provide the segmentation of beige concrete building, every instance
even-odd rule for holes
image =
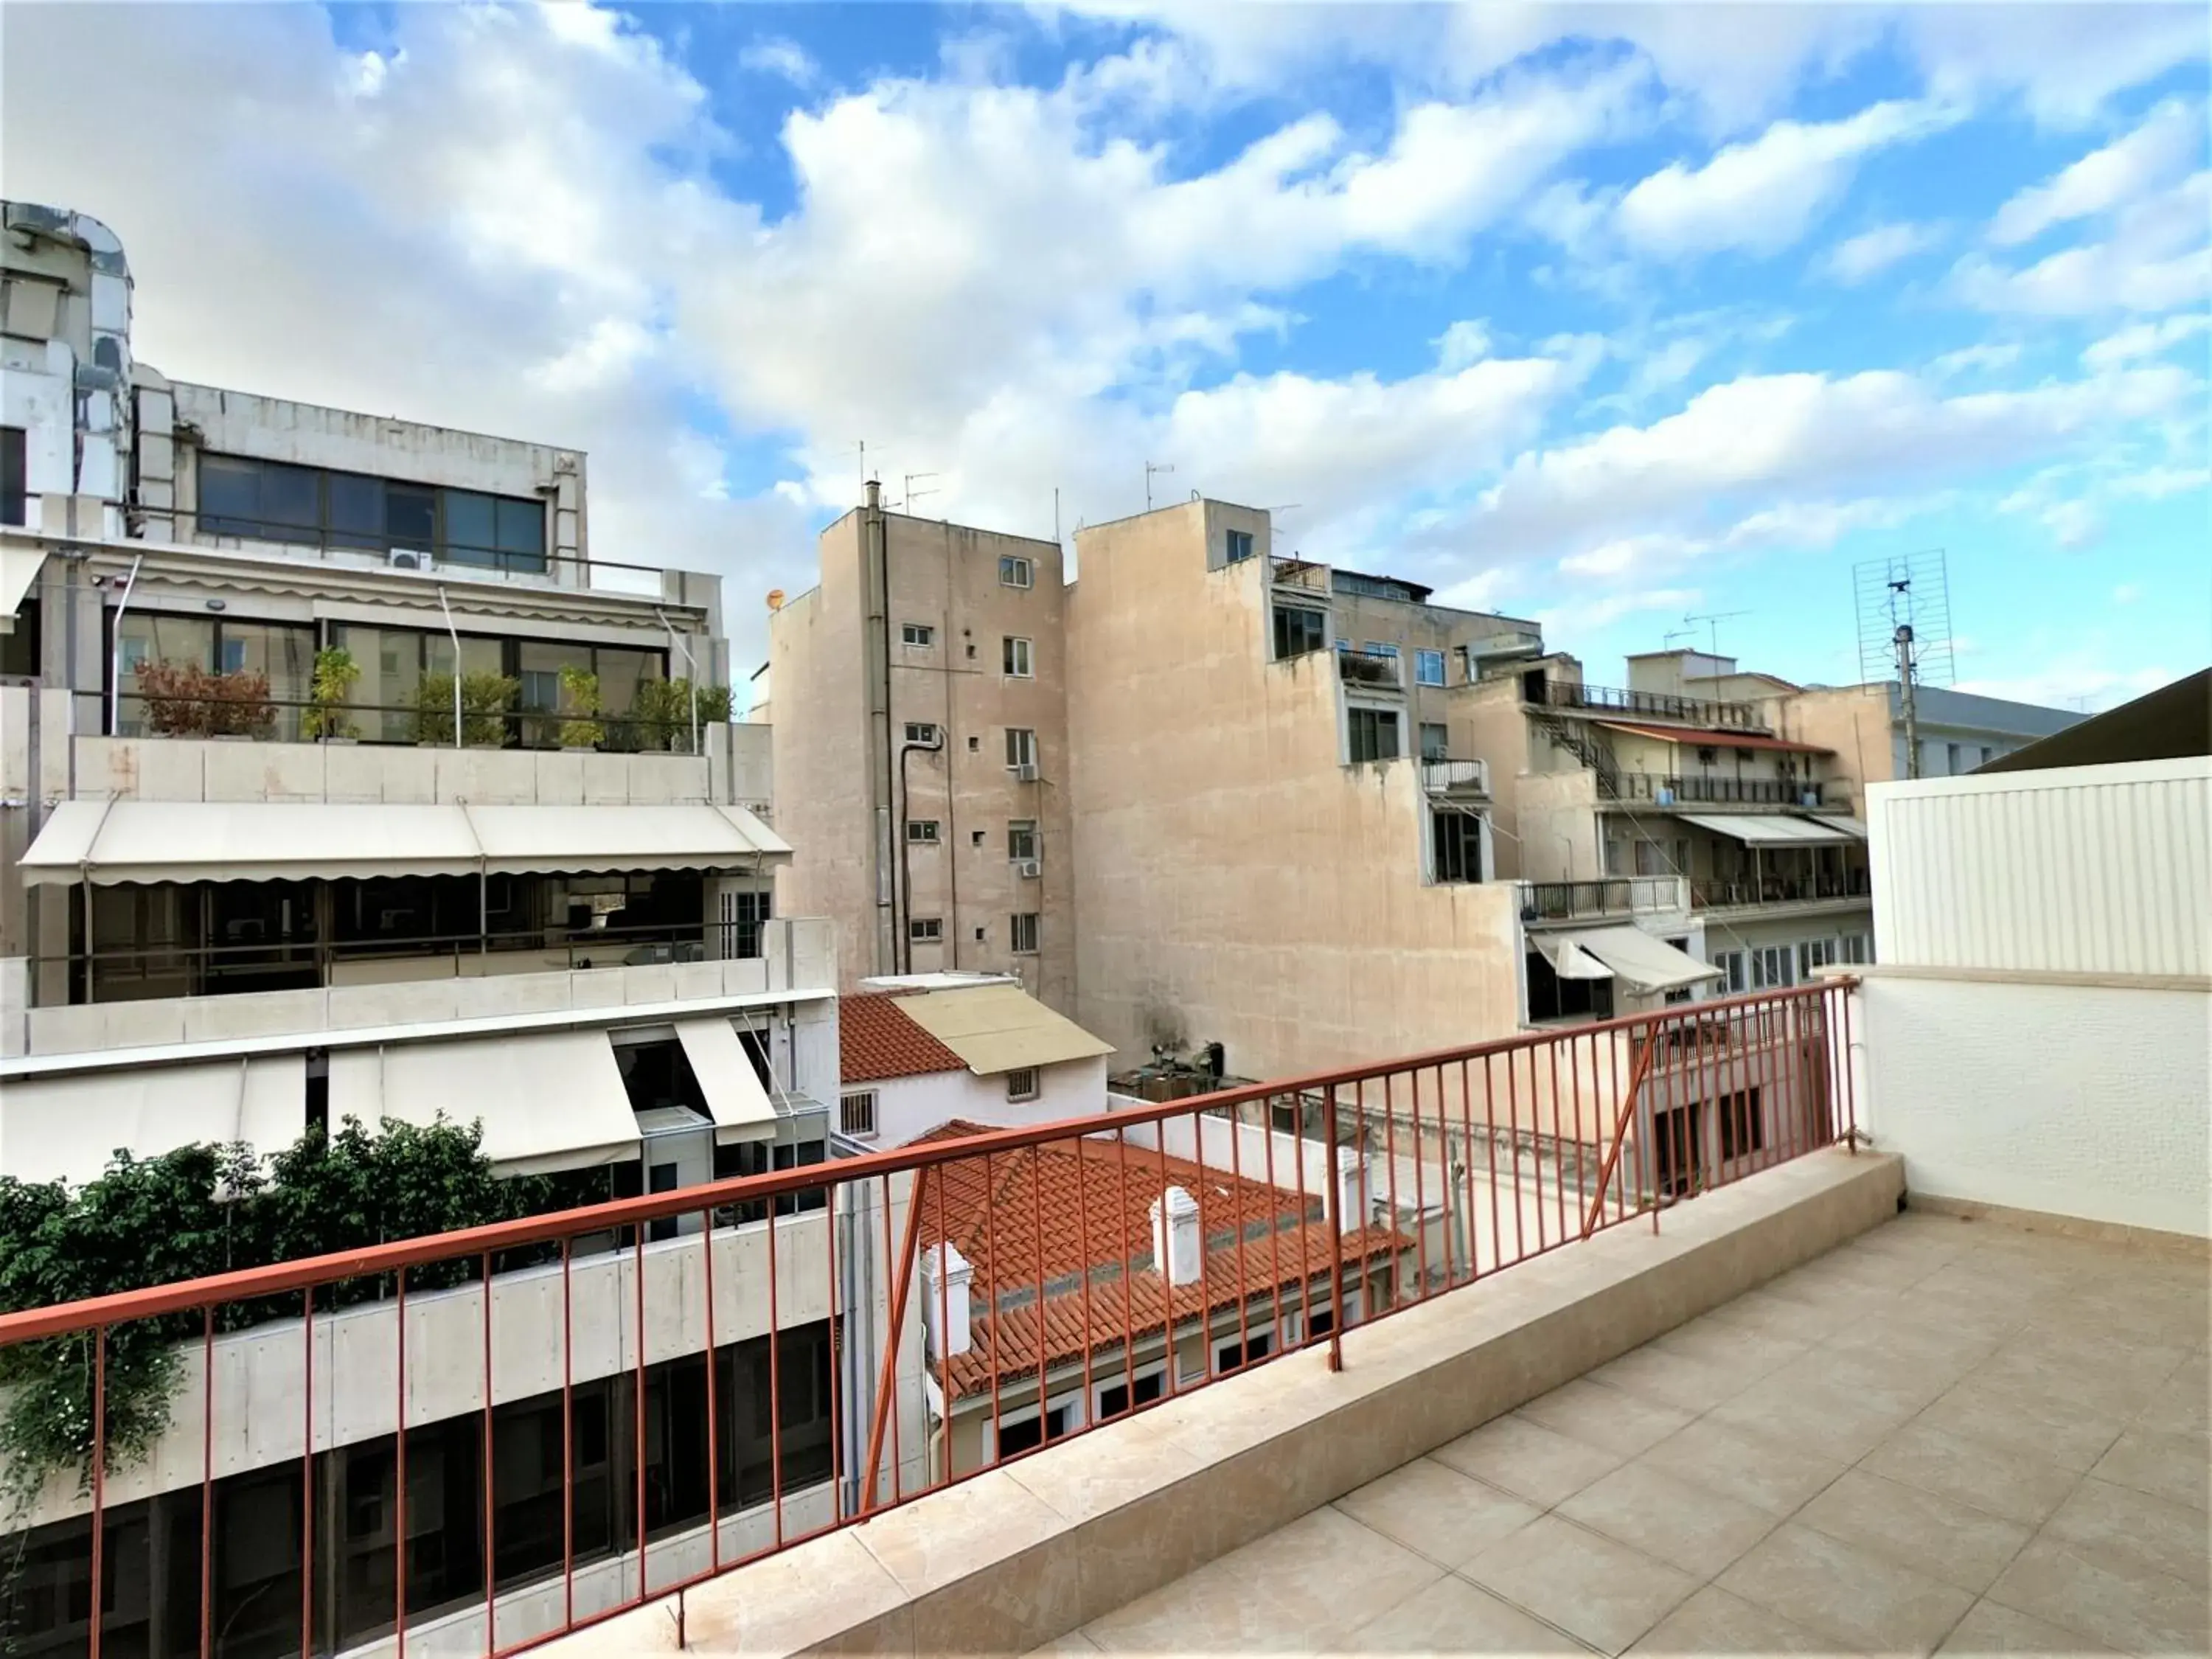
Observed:
[[[958,969],[1007,973],[1060,1012],[1073,1013],[1075,984],[1064,618],[1067,599],[1057,544],[884,511],[872,481],[865,504],[822,532],[820,584],[775,611],[770,629],[773,752],[779,767],[779,817],[802,850],[779,875],[779,905],[833,919],[842,985],[873,975]]]

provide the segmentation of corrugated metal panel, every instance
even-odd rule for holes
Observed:
[[[1869,811],[1877,961],[1885,964],[2050,972],[2203,975],[2212,973],[2212,760],[2200,758],[1873,785]]]

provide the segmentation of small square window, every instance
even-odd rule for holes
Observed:
[[[1033,1067],[1024,1067],[1006,1073],[1006,1096],[1009,1102],[1023,1102],[1036,1099],[1040,1092],[1038,1070]]]
[[[988,942],[988,929],[982,927],[978,927],[974,931],[975,941],[980,944]]]
[[[920,746],[936,747],[940,744],[940,732],[936,724],[926,722],[907,722],[905,726],[905,740],[908,744]]]
[[[940,918],[911,918],[908,924],[910,941],[915,943],[940,943],[943,936],[943,924]]]
[[[968,739],[968,748],[969,752],[974,753],[980,751],[980,739],[978,736],[971,735]]]
[[[985,845],[986,832],[981,830],[971,830],[971,846],[979,848]]]
[[[1007,828],[1008,858],[1013,861],[1032,860],[1039,858],[1037,828],[1036,820],[1016,820],[1009,822]]]
[[[935,631],[933,627],[916,623],[906,623],[902,626],[902,644],[908,647],[926,648],[933,646]]]
[[[872,1138],[877,1133],[877,1092],[872,1091],[842,1094],[840,1102],[840,1132],[852,1138]]]
[[[1446,684],[1444,653],[1441,650],[1421,648],[1415,651],[1415,683],[1424,685],[1442,686]]]
[[[1232,529],[1226,532],[1225,562],[1233,564],[1251,558],[1254,551],[1254,538],[1251,532]]]
[[[1034,575],[1032,561],[1026,557],[1008,555],[1000,556],[1000,580],[1002,585],[1016,588],[1027,589],[1033,586]]]
[[[1005,675],[1015,678],[1032,678],[1032,643],[1029,639],[1008,636],[1002,640],[1002,669]]]
[[[940,824],[939,820],[908,819],[907,823],[907,840],[911,843],[937,844],[940,837]]]
[[[1011,918],[1011,948],[1015,954],[1036,954],[1039,948],[1039,915],[1036,913],[1016,913]]]

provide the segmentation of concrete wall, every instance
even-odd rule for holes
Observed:
[[[0,258],[0,422],[25,431],[27,523],[83,534],[118,535],[131,467],[132,426],[130,416],[131,279],[120,241],[106,225],[87,215],[61,208],[11,202],[0,204],[7,231]]]
[[[1422,881],[1422,798],[1416,761],[1340,765],[1340,689],[1331,651],[1273,664],[1266,560],[1209,571],[1205,550],[1212,503],[1195,502],[1079,532],[1083,576],[1069,605],[1070,722],[1078,880],[1079,1023],[1134,1060],[1158,1043],[1224,1042],[1231,1070],[1250,1076],[1285,1075],[1501,1035],[1516,1024],[1514,890],[1502,884],[1431,886]]]
[[[1009,1102],[1004,1075],[978,1076],[964,1070],[923,1074],[848,1086],[845,1094],[872,1090],[877,1095],[877,1133],[869,1139],[881,1148],[903,1145],[933,1128],[957,1119],[1002,1127],[1015,1127],[1097,1115],[1107,1109],[1106,1059],[1101,1056],[1042,1068],[1039,1095],[1033,1102]]]

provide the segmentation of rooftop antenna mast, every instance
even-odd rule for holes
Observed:
[[[1853,570],[1862,682],[1870,684],[1895,673],[1905,746],[1906,777],[1915,780],[1922,775],[1916,697],[1920,686],[1948,686],[1956,675],[1945,552],[1938,549],[1859,562]]]
[[[1699,615],[1685,615],[1684,621],[1692,633],[1698,624],[1705,624],[1709,629],[1710,654],[1717,657],[1719,653],[1717,644],[1717,625],[1720,621],[1737,618],[1753,614],[1750,610],[1739,610],[1735,611]]]
[[[899,510],[905,512],[909,510],[911,502],[918,496],[939,493],[934,488],[917,490],[914,488],[916,480],[932,478],[940,475],[933,471],[902,474],[902,496]]]
[[[1173,464],[1155,464],[1147,460],[1145,464],[1146,484],[1146,511],[1150,512],[1153,507],[1152,479],[1157,475],[1171,475],[1176,471]]]
[[[1677,640],[1694,637],[1694,627],[1666,631],[1662,635],[1662,650],[1672,650]],[[1686,622],[1692,619],[1685,617]]]

